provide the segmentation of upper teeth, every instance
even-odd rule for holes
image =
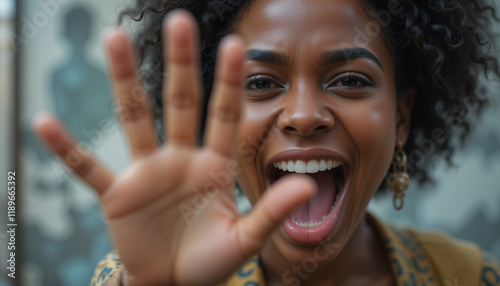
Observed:
[[[307,161],[297,160],[292,160],[276,162],[274,163],[274,167],[284,171],[299,173],[316,173],[320,171],[330,170],[339,166],[342,164],[340,161],[331,160],[327,160],[321,159],[323,160],[311,160]]]

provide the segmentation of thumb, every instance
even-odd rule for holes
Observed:
[[[243,252],[249,256],[260,250],[266,240],[277,225],[282,222],[291,211],[315,195],[317,188],[316,182],[308,176],[304,175],[289,175],[272,185],[263,195],[252,211],[247,215],[239,220],[237,224],[237,229],[241,247]]]

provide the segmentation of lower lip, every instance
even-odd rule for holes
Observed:
[[[302,244],[311,244],[326,240],[328,236],[332,233],[336,226],[342,209],[346,192],[347,184],[345,184],[341,194],[334,208],[324,222],[317,226],[311,227],[301,227],[296,224],[288,217],[282,222],[282,227],[287,236],[295,242]]]

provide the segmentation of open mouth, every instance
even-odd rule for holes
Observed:
[[[326,159],[292,160],[278,160],[270,163],[270,165],[267,169],[267,177],[269,185],[286,176],[295,173],[299,173],[307,175],[316,181],[318,188],[318,193],[312,198],[292,211],[289,216],[282,224],[285,233],[293,240],[300,243],[315,243],[326,239],[336,226],[342,207],[347,187],[348,177],[348,171],[347,164],[343,161],[324,158]]]

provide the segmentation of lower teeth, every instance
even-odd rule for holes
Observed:
[[[320,225],[326,221],[329,216],[333,211],[340,197],[340,192],[338,192],[335,198],[335,200],[328,214],[322,217],[321,221],[315,222],[299,222],[295,221],[295,219],[292,215],[290,218],[293,223],[301,227],[315,227]]]

